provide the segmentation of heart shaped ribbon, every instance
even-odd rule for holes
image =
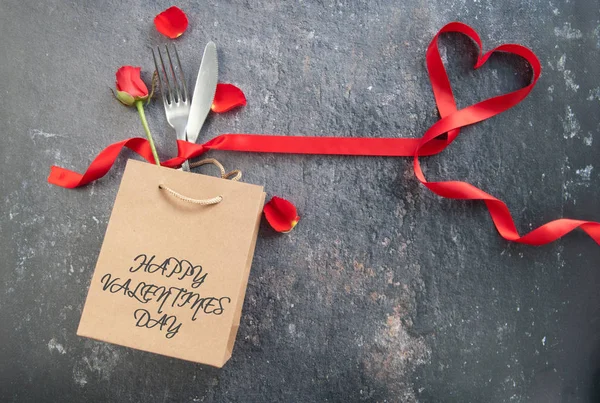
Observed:
[[[456,139],[460,132],[460,128],[482,121],[501,113],[521,102],[533,88],[541,73],[541,65],[535,54],[527,48],[516,44],[507,44],[499,46],[486,53],[482,53],[482,43],[476,31],[464,23],[453,22],[444,26],[433,38],[426,52],[427,67],[437,105],[441,118],[426,131],[422,138],[350,138],[260,135],[252,134],[223,134],[201,145],[178,140],[178,156],[162,163],[165,167],[178,167],[186,160],[200,155],[209,150],[306,154],[414,157],[414,174],[422,184],[438,195],[447,198],[469,200],[481,200],[485,202],[495,226],[502,237],[510,241],[534,245],[548,244],[579,227],[600,245],[600,223],[596,222],[568,219],[560,219],[544,224],[523,236],[519,235],[509,211],[505,203],[469,183],[457,181],[427,182],[421,168],[419,157],[433,155],[442,151]],[[490,98],[459,110],[456,105],[451,86],[438,49],[438,39],[441,34],[451,32],[461,33],[472,39],[480,49],[475,69],[483,66],[494,52],[505,52],[520,56],[529,63],[533,71],[532,82],[524,88],[502,95]],[[109,171],[120,152],[125,146],[150,162],[154,161],[149,143],[143,138],[133,138],[110,145],[97,156],[83,175],[63,168],[52,166],[48,180],[51,184],[68,188],[80,187],[102,177]]]

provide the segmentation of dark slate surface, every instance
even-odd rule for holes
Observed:
[[[127,154],[103,180],[79,190],[66,190],[46,184],[49,166],[55,164],[82,171],[97,152],[112,142],[143,134],[136,113],[123,107],[110,95],[116,69],[123,64],[142,65],[147,80],[153,70],[148,46],[164,40],[153,29],[152,18],[170,2],[114,1],[88,2],[5,0],[0,3],[0,139],[1,173],[0,246],[0,400],[8,402],[101,401],[130,402],[370,401],[397,402],[600,402],[600,248],[580,232],[539,249],[508,243],[497,236],[483,204],[441,200],[416,182],[409,159],[258,155],[214,153],[226,166],[243,169],[246,181],[264,185],[269,195],[279,194],[295,202],[303,219],[292,233],[279,237],[263,221],[233,358],[221,370],[77,337],[75,332]],[[600,220],[600,116],[600,14],[597,0],[502,2],[487,0],[450,0],[390,2],[270,1],[179,2],[191,19],[190,29],[177,42],[189,78],[197,70],[203,45],[211,38],[218,44],[221,79],[244,88],[249,106],[208,120],[202,139],[229,132],[354,136],[420,136],[437,118],[423,54],[433,34],[448,21],[463,20],[479,31],[487,48],[506,42],[518,42],[535,49],[545,69],[538,85],[526,101],[509,112],[463,131],[463,136],[441,155],[422,160],[430,179],[464,179],[507,201],[522,232],[560,216]],[[530,74],[522,59],[495,55],[485,67],[474,73],[475,46],[461,36],[446,36],[441,43],[460,106],[527,84]],[[175,153],[174,134],[166,125],[160,100],[146,110],[163,158]]]

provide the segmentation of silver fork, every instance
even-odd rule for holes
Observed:
[[[165,65],[160,47],[151,49],[158,77],[159,88],[164,105],[167,120],[169,124],[176,132],[176,136],[178,140],[186,140],[186,129],[190,108],[190,100],[188,96],[187,88],[179,56],[175,45],[172,45],[179,75],[176,72],[169,48],[166,44],[165,47],[166,58],[168,61],[168,71]],[[182,165],[182,169],[185,171],[190,171],[189,162],[185,161]]]

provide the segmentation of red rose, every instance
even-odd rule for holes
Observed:
[[[156,165],[160,165],[159,158],[148,126],[143,107],[144,102],[151,97],[145,84],[141,79],[140,74],[141,68],[132,66],[123,66],[116,71],[116,97],[121,103],[127,106],[136,106],[145,132],[150,144],[150,145]]]
[[[117,97],[119,101],[128,106],[134,105],[136,101],[148,99],[149,92],[146,85],[141,79],[140,74],[141,68],[132,66],[123,66],[116,71],[116,81]]]

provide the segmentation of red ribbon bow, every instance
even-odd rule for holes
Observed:
[[[460,128],[488,119],[507,110],[522,101],[534,87],[541,73],[540,63],[534,52],[518,44],[504,44],[483,54],[481,41],[477,33],[467,24],[452,22],[443,27],[434,37],[426,52],[427,67],[437,105],[441,118],[426,131],[422,138],[357,138],[281,136],[246,134],[223,134],[201,145],[178,140],[178,156],[162,163],[165,167],[178,167],[186,160],[200,155],[209,150],[304,154],[376,156],[414,156],[414,169],[417,179],[429,189],[438,195],[446,198],[484,201],[500,235],[507,240],[532,245],[541,245],[549,243],[579,227],[600,245],[600,223],[596,222],[568,219],[559,219],[545,224],[522,236],[518,233],[513,220],[505,203],[469,183],[458,181],[428,182],[420,168],[419,157],[433,155],[443,151],[460,134]],[[533,69],[533,77],[530,84],[518,90],[488,99],[458,110],[447,74],[440,56],[437,43],[439,34],[457,32],[468,36],[478,45],[480,52],[474,68],[480,68],[494,52],[505,52],[517,55],[525,59]],[[100,178],[108,172],[123,146],[137,153],[149,162],[154,161],[148,141],[141,138],[132,138],[109,146],[98,155],[83,175],[57,166],[52,166],[48,180],[52,184],[68,188],[78,187]]]

